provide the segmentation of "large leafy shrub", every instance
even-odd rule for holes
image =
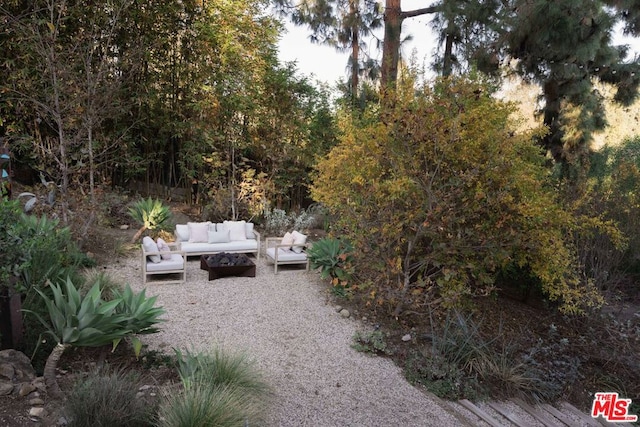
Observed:
[[[318,163],[311,195],[338,215],[346,237],[354,243],[360,275],[368,273],[372,287],[368,292],[379,305],[390,305],[398,315],[407,307],[419,308],[437,300],[449,305],[460,304],[467,296],[487,295],[493,291],[496,274],[511,262],[529,269],[550,299],[560,301],[565,310],[578,311],[582,306],[598,302],[598,295],[590,286],[579,280],[575,253],[565,240],[567,234],[576,224],[575,217],[557,202],[541,152],[532,142],[532,137],[543,132],[515,133],[510,118],[513,107],[492,97],[484,85],[477,81],[445,79],[417,92],[412,89],[399,90],[395,104],[381,115],[376,111],[367,111],[362,117],[344,116],[341,122],[343,135],[340,144]]]

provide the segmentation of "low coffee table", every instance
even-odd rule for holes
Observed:
[[[256,267],[252,260],[246,254],[235,254],[222,252],[214,255],[202,255],[200,259],[200,269],[208,271],[209,275],[208,280],[214,280],[223,277],[233,276],[244,277],[255,277]]]

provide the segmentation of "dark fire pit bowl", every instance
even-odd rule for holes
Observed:
[[[244,254],[238,254],[221,252],[213,255],[202,255],[200,259],[200,268],[209,272],[209,276],[208,280],[214,280],[223,277],[233,276],[244,277],[255,277],[256,266],[248,256]]]

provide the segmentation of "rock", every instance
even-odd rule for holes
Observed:
[[[343,310],[343,307],[339,305],[338,305],[336,306],[335,307],[335,311],[339,313]]]
[[[120,230],[127,230],[129,229],[129,225],[124,224],[119,226]]]
[[[0,351],[0,395],[6,395],[17,392],[22,397],[26,396],[36,389],[29,384],[36,378],[35,370],[32,366],[28,357],[21,352],[11,349]]]
[[[12,382],[8,381],[0,381],[0,395],[8,395],[12,393],[14,389],[14,386]]]
[[[342,309],[339,313],[343,318],[347,318],[350,317],[350,312],[346,309]]]
[[[56,425],[60,426],[64,426],[68,425],[68,420],[64,417],[60,417],[57,422]]]
[[[0,378],[5,378],[10,380],[14,377],[15,373],[15,370],[11,364],[3,364],[1,365],[0,366]]]
[[[41,406],[45,404],[44,400],[38,397],[37,398],[33,398],[29,400],[29,404],[32,406]]]
[[[402,337],[402,341],[405,342],[411,341],[412,337],[410,334],[407,334]]]
[[[11,349],[0,351],[0,373],[11,373],[12,377],[7,378],[15,383],[29,382],[36,378],[36,374],[35,370],[32,366],[29,358],[24,353]]]
[[[41,419],[45,417],[46,415],[46,410],[42,407],[32,407],[29,412],[29,416]]]
[[[27,384],[22,384],[19,388],[19,393],[18,391],[19,396],[24,397],[25,397],[35,391],[36,391],[36,386],[30,383],[25,383]]]
[[[150,385],[141,385],[143,386],[139,387],[139,391],[144,391],[148,390],[153,387]]]

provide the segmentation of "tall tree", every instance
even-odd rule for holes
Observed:
[[[585,153],[592,139],[592,133],[606,126],[606,120],[602,95],[594,86],[597,81],[613,84],[617,89],[615,100],[625,104],[632,103],[637,94],[640,81],[640,64],[639,60],[626,61],[627,47],[613,45],[612,36],[617,20],[626,15],[615,9],[608,8],[605,2],[590,0],[516,0],[513,4],[511,17],[503,25],[501,37],[505,44],[504,55],[508,58],[514,59],[515,69],[521,77],[542,87],[543,98],[542,115],[549,132],[541,141],[542,146],[549,151],[555,160],[564,164],[578,163]],[[632,19],[628,28],[634,29]],[[613,2],[615,6],[627,2]]]
[[[400,51],[402,24],[405,19],[422,15],[435,13],[441,10],[442,6],[440,3],[429,7],[408,11],[402,11],[401,6],[401,0],[385,0],[384,21],[384,30],[383,51],[381,71],[381,87],[384,93],[388,89],[394,87],[397,79],[400,55]]]

